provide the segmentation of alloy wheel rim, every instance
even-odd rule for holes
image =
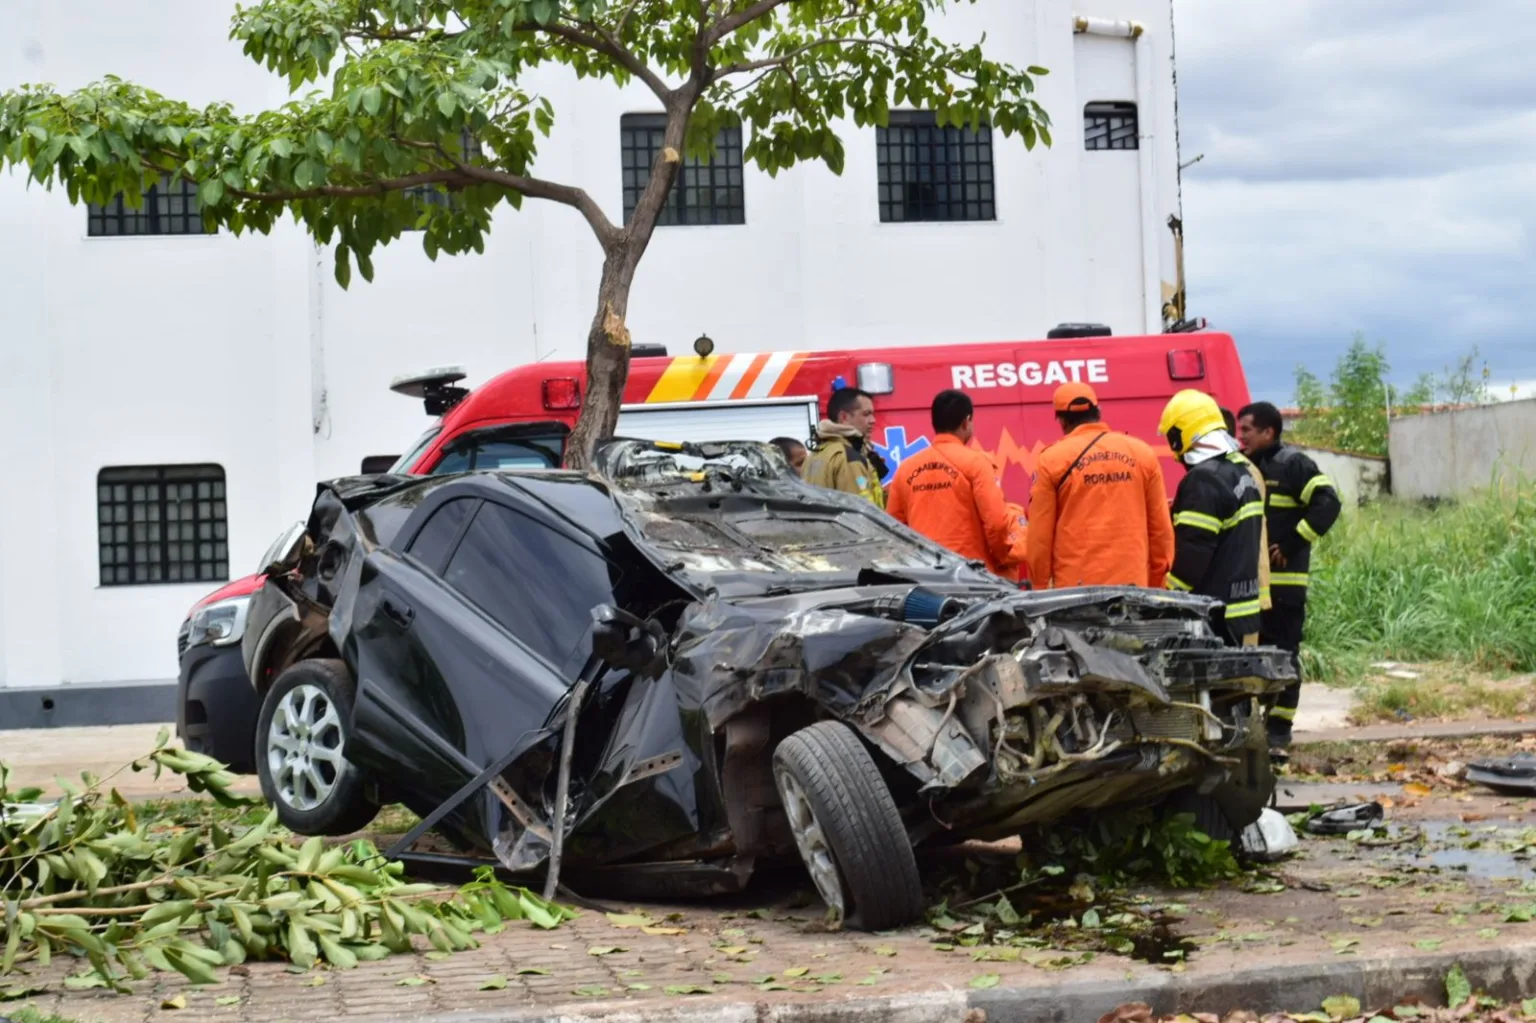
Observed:
[[[780,796],[796,845],[819,894],[838,920],[844,919],[846,908],[843,885],[830,844],[805,791],[796,778],[786,770],[777,770],[775,774]]]
[[[276,707],[268,731],[266,753],[271,776],[279,799],[294,810],[309,811],[321,805],[330,797],[347,766],[342,754],[344,740],[339,712],[327,693],[317,685],[302,684],[284,694]]]

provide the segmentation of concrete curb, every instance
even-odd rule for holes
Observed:
[[[1152,973],[1121,983],[1098,981],[981,990],[947,990],[885,997],[793,1002],[724,1002],[713,998],[664,1005],[606,1002],[554,1009],[516,1008],[421,1017],[421,1023],[748,1023],[1004,1023],[1086,1023],[1127,1002],[1145,1002],[1160,1014],[1201,1011],[1222,1014],[1237,1008],[1259,1013],[1316,1011],[1324,998],[1344,994],[1358,998],[1365,1009],[1388,1007],[1415,996],[1429,1004],[1443,1004],[1445,973],[1459,963],[1475,990],[1511,1002],[1536,990],[1536,944],[1470,952],[1384,956],[1225,972],[1219,975]]]
[[[1322,743],[1341,742],[1386,742],[1422,739],[1472,738],[1484,736],[1515,736],[1536,733],[1536,722],[1516,722],[1501,720],[1476,720],[1414,726],[1389,724],[1325,729],[1312,731],[1298,730],[1293,735],[1292,748]]]

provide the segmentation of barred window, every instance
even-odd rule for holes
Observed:
[[[1099,150],[1137,150],[1139,146],[1138,106],[1132,102],[1095,102],[1087,104],[1084,110],[1084,127],[1085,149],[1092,151]]]
[[[657,225],[739,225],[745,223],[742,135],[740,125],[720,129],[712,159],[685,158],[676,176],[672,191],[657,220]],[[629,221],[650,178],[651,169],[663,148],[666,115],[632,114],[621,117],[621,137],[624,220]]]
[[[184,177],[173,184],[165,178],[144,191],[142,208],[135,209],[128,205],[121,193],[104,205],[88,204],[88,237],[209,234],[204,228],[195,184]]]
[[[885,222],[943,221],[995,221],[993,162],[990,125],[982,125],[977,131],[951,126],[939,127],[932,111],[899,111],[891,113],[888,127],[876,128],[880,221]]]
[[[224,469],[217,465],[104,467],[98,474],[98,520],[101,586],[222,581],[228,579],[228,543]]]

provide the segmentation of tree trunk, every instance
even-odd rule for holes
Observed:
[[[667,118],[662,151],[652,169],[651,176],[628,223],[612,242],[607,242],[596,311],[589,332],[587,348],[587,385],[580,416],[566,444],[565,465],[575,469],[589,469],[595,444],[614,433],[627,379],[630,354],[630,336],[626,323],[628,297],[635,273],[678,174],[689,118],[702,88],[697,79],[673,93],[667,104]]]
[[[630,290],[641,252],[626,240],[615,244],[606,253],[599,287],[597,307],[587,340],[587,383],[580,416],[567,442],[565,463],[569,468],[584,469],[589,468],[596,441],[613,435],[622,401],[629,367],[630,337],[625,321]]]

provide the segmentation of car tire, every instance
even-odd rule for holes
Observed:
[[[784,739],[773,754],[775,783],[798,848],[815,885],[834,914],[863,930],[883,930],[904,925],[922,917],[924,901],[914,853],[893,798],[868,750],[846,725],[829,721],[808,726]]]
[[[364,773],[344,757],[356,685],[344,663],[333,660],[305,660],[284,671],[264,696],[256,729],[255,756],[262,793],[275,808],[282,823],[297,834],[334,836],[355,833],[374,819],[380,806],[367,796]]]
[[[1195,827],[1215,841],[1226,841],[1236,853],[1240,830],[1234,827],[1221,805],[1213,796],[1200,794],[1193,787],[1175,792],[1165,803],[1165,812],[1170,815],[1184,813],[1193,815]]]

